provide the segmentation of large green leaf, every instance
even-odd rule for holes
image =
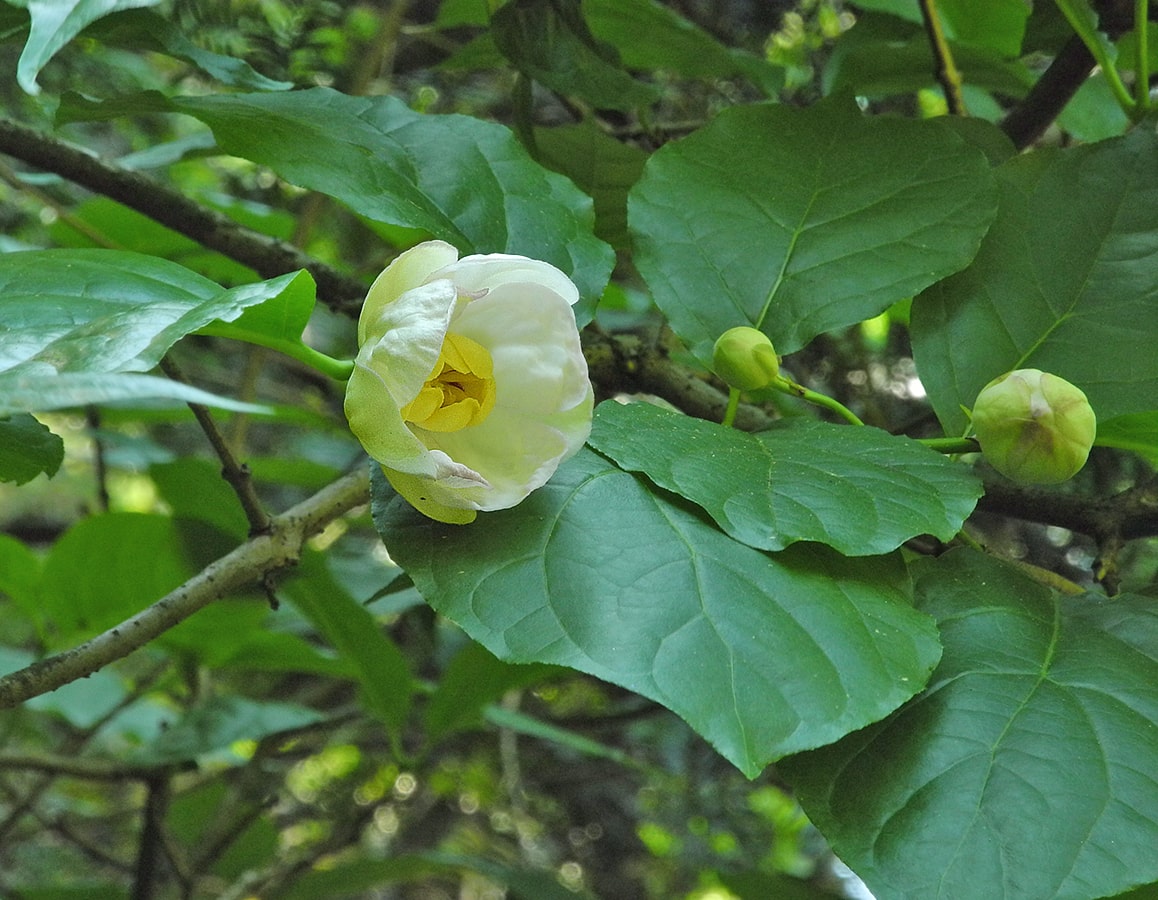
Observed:
[[[179,265],[148,255],[120,251],[84,249],[36,251],[0,254],[0,415],[10,410],[44,410],[106,400],[158,396],[186,396],[190,391],[179,384],[167,389],[165,380],[138,377],[122,382],[114,374],[143,372],[153,367],[177,340],[214,322],[236,320],[247,309],[284,296],[312,296],[314,286],[308,273],[300,272],[227,290]]]
[[[980,389],[991,379],[1013,368],[1034,367],[1062,376],[1083,389],[1100,419],[1158,409],[1158,358],[1152,336],[1158,328],[1158,135],[1141,127],[1125,137],[1066,150],[1040,151],[1014,159],[997,169],[1001,186],[1000,212],[970,267],[926,291],[912,305],[914,355],[923,383],[941,421],[951,433],[961,433],[967,421],[961,406],[971,407]]]
[[[995,197],[990,170],[983,154],[938,122],[865,118],[851,101],[836,98],[806,109],[761,105],[728,109],[702,130],[655,152],[629,199],[629,224],[635,240],[637,264],[672,326],[700,359],[708,361],[715,338],[730,326],[750,324],[763,328],[782,354],[800,348],[816,335],[878,314],[894,302],[969,264],[995,211]]]
[[[581,98],[597,108],[627,111],[654,103],[660,96],[655,87],[636,80],[616,64],[614,50],[596,43],[574,0],[511,0],[492,15],[491,26],[492,35],[498,49],[525,75],[562,94]]]
[[[0,482],[11,481],[18,485],[23,484],[42,473],[54,475],[63,461],[64,449],[61,438],[27,413],[12,416],[0,418]]]
[[[579,321],[586,321],[605,285],[614,259],[609,247],[593,236],[592,202],[564,178],[533,163],[511,132],[503,126],[460,115],[421,115],[393,97],[352,97],[320,88],[286,93],[175,98],[172,107],[206,121],[225,150],[267,166],[297,185],[329,194],[369,219],[421,229],[453,243],[463,252],[511,252],[549,261],[572,275],[585,299]]]
[[[21,88],[30,94],[38,94],[40,89],[36,82],[37,75],[52,57],[90,23],[116,11],[155,5],[161,0],[8,0],[16,5],[26,7],[30,16],[30,33],[17,65],[17,80]]]
[[[969,469],[913,441],[869,427],[843,426],[808,420],[793,421],[759,434],[750,434],[641,403],[626,405],[611,401],[598,407],[590,444],[627,470],[642,472],[662,488],[676,492],[700,506],[733,538],[756,548],[779,550],[797,541],[820,541],[851,557],[887,553],[916,535],[931,534],[948,541],[959,531],[983,490]]]
[[[586,449],[562,466],[550,482],[514,509],[488,514],[470,526],[448,526],[423,518],[394,496],[380,476],[374,480],[375,521],[391,554],[410,575],[427,601],[501,659],[511,662],[543,662],[569,666],[650,697],[680,715],[741,770],[754,777],[769,761],[795,750],[822,745],[882,717],[922,687],[940,652],[932,621],[912,609],[907,598],[907,577],[896,556],[847,559],[820,545],[798,545],[772,556],[733,541],[684,505],[648,490],[643,483]]]
[[[782,763],[806,810],[840,855],[880,897],[1030,900],[1046,897],[1080,900],[1111,895],[1158,878],[1158,611],[1151,597],[1061,597],[1003,563],[970,551],[957,551],[928,566],[916,584],[919,607],[938,618],[945,654],[926,691],[888,719],[834,745]]]

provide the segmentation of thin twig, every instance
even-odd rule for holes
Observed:
[[[207,407],[201,404],[189,402],[189,407],[222,464],[222,476],[234,490],[249,522],[250,537],[268,532],[270,521],[256,493],[248,467],[239,464]],[[188,383],[176,365],[169,358],[164,358],[159,366],[170,379],[184,384]]]
[[[142,612],[73,649],[52,656],[0,678],[0,709],[9,708],[96,671],[109,663],[125,657],[212,602],[268,574],[296,564],[305,541],[335,519],[368,500],[369,489],[366,472],[362,471],[343,477],[296,506],[271,520],[269,532],[251,539],[213,563]]]
[[[968,114],[962,91],[962,77],[956,66],[951,49],[944,34],[936,7],[936,0],[919,0],[922,17],[935,63],[934,74],[943,90],[950,114],[963,117]]]

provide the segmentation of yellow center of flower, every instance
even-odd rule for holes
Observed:
[[[493,409],[496,391],[491,356],[485,348],[476,342],[460,335],[447,333],[438,362],[416,397],[401,410],[404,419],[425,429],[442,432],[453,432],[483,422]]]

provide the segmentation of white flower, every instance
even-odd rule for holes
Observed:
[[[399,493],[427,517],[460,525],[474,520],[477,511],[513,507],[548,480],[560,463],[579,449],[590,434],[593,395],[571,305],[579,298],[577,288],[561,271],[546,262],[505,254],[471,255],[460,260],[455,248],[442,241],[425,241],[402,254],[387,267],[370,288],[358,324],[359,352],[346,390],[345,410],[351,429]]]

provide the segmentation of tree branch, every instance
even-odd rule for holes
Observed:
[[[1000,124],[1001,128],[1020,151],[1038,139],[1059,115],[1091,73],[1095,63],[1093,56],[1082,40],[1074,35],[1064,46],[1024,99],[1007,114]]]
[[[85,643],[0,678],[0,709],[9,708],[94,672],[110,662],[123,658],[212,602],[249,583],[296,563],[306,540],[336,518],[368,500],[369,488],[365,470],[344,477],[271,521],[269,532],[247,541],[138,614]]]
[[[139,173],[126,170],[101,160],[84,150],[10,120],[0,119],[0,152],[111,198],[200,243],[250,267],[266,278],[306,268],[316,280],[319,299],[336,311],[356,315],[368,288],[365,284],[303,253],[293,246],[244,227],[226,216],[199,204],[182,194]]]

